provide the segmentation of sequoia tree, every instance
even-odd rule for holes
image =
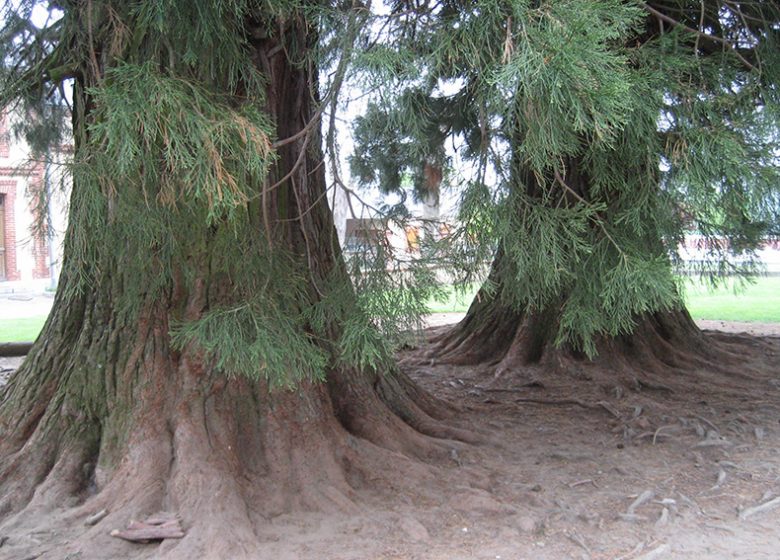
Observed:
[[[182,540],[165,540],[156,553],[167,558],[254,558],[258,553],[256,526],[272,516],[298,509],[338,510],[355,497],[353,486],[367,472],[376,480],[403,456],[434,459],[446,449],[436,438],[471,438],[435,419],[445,410],[394,369],[387,349],[347,278],[328,206],[319,128],[323,104],[318,75],[320,64],[337,68],[324,95],[334,95],[365,11],[360,5],[333,7],[321,2],[238,1],[52,2],[52,15],[44,25],[32,23],[33,1],[8,4],[3,15],[4,102],[29,113],[39,132],[57,130],[45,108],[54,96],[72,104],[72,131],[75,151],[64,265],[52,312],[31,352],[0,394],[0,519],[6,532],[26,525],[33,515],[63,507],[73,520],[106,508],[110,514],[93,528],[81,528],[58,558],[80,551],[84,557],[98,557],[107,544],[109,528],[123,528],[130,518],[165,510],[180,514],[186,534]]]
[[[707,255],[697,271],[713,276],[753,270],[752,252],[771,230],[780,202],[777,152],[780,13],[775,2],[590,2],[573,0],[564,2],[448,3],[421,16],[415,12],[397,30],[385,74],[398,81],[395,98],[386,93],[358,125],[360,143],[352,164],[364,183],[388,182],[387,153],[377,149],[370,138],[387,136],[400,120],[413,131],[396,139],[398,164],[411,168],[451,138],[474,171],[464,180],[459,231],[453,237],[452,269],[469,266],[471,275],[480,255],[495,255],[487,279],[460,325],[436,338],[436,359],[459,363],[494,363],[499,373],[516,365],[543,363],[549,366],[600,354],[601,359],[686,367],[712,351],[684,308],[675,271],[680,243],[686,231],[702,233]],[[402,65],[404,48],[423,53],[413,69]],[[437,131],[427,143],[419,139],[433,125]],[[410,92],[417,93],[417,102],[409,103]]]

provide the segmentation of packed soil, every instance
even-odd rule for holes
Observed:
[[[361,499],[345,504],[339,513],[295,513],[272,518],[257,534],[269,559],[433,559],[630,559],[723,558],[774,559],[780,556],[780,334],[776,325],[744,335],[740,326],[709,324],[711,342],[744,354],[744,366],[731,375],[669,371],[668,384],[627,388],[609,383],[611,373],[584,361],[578,371],[552,372],[527,367],[496,376],[493,366],[464,367],[436,364],[424,342],[399,354],[401,368],[426,390],[453,405],[451,423],[481,434],[481,444],[451,443],[450,458],[427,463],[403,458],[404,470],[377,474],[377,480],[357,479],[349,481]],[[84,519],[73,519],[65,509],[41,513],[41,520],[0,528],[0,559],[57,558],[56,550],[85,530]],[[114,549],[108,543],[103,558],[141,558],[154,553],[161,544],[136,544],[131,551],[118,541]],[[426,334],[431,335],[450,326],[432,326]],[[178,512],[186,532],[186,512]],[[68,560],[88,560],[72,553]]]

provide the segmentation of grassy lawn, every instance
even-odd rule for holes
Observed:
[[[695,319],[756,322],[780,322],[780,276],[762,278],[735,294],[731,287],[723,287],[713,291],[692,280],[687,284],[686,297],[689,310]],[[44,316],[16,319],[0,319],[0,342],[32,341],[36,338],[46,320]],[[463,294],[458,294],[450,287],[448,291],[448,298],[445,302],[431,301],[430,308],[432,313],[450,313],[465,312],[477,290],[477,285]]]
[[[757,279],[755,283],[746,286],[735,294],[733,288],[723,287],[714,292],[698,283],[689,283],[686,295],[688,308],[692,316],[696,319],[757,322],[780,322],[780,277],[766,277]]]
[[[755,283],[747,285],[735,293],[733,287],[722,287],[714,291],[694,280],[687,282],[686,297],[688,308],[694,319],[701,319],[754,322],[780,322],[780,277],[764,277],[756,279]],[[458,295],[451,287],[448,291],[449,298],[443,302],[430,302],[430,308],[433,313],[465,312],[477,289],[475,286],[464,295]]]
[[[47,316],[39,316],[35,317],[6,319],[0,319],[0,342],[26,342],[35,340],[44,324]]]

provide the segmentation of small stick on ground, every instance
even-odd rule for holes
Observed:
[[[663,425],[658,427],[654,434],[653,433],[652,445],[655,445],[658,437],[661,431],[668,428],[673,428],[677,426],[673,425]]]
[[[739,520],[745,520],[754,515],[762,513],[774,509],[780,505],[780,496],[769,501],[759,505],[749,508],[742,510],[739,515]]]
[[[591,484],[595,487],[597,488],[599,487],[597,483],[592,479],[583,479],[585,480],[581,480],[573,482],[567,485],[571,488],[573,488],[586,484]]]
[[[635,514],[635,510],[642,505],[648,501],[654,496],[654,492],[651,490],[645,490],[630,504],[627,510],[627,514],[631,515]]]
[[[662,527],[668,524],[669,516],[669,508],[664,507],[661,514],[660,514],[659,518],[655,523],[656,528]]]
[[[708,438],[697,443],[692,446],[693,448],[704,447],[727,446],[731,446],[734,444],[730,441],[725,439],[720,439]]]
[[[109,514],[108,509],[103,509],[86,518],[84,523],[88,526],[94,526]]]
[[[719,471],[716,483],[713,487],[710,488],[710,491],[718,489],[725,481],[727,477],[727,474],[725,470],[721,468]]]
[[[720,435],[721,431],[715,424],[704,417],[699,415],[693,415],[693,417],[703,422],[708,425],[718,433],[719,433]]]

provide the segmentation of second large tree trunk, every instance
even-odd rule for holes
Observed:
[[[464,319],[449,331],[436,335],[430,353],[438,361],[464,365],[489,364],[495,367],[496,375],[531,366],[552,370],[574,364],[572,369],[579,370],[579,364],[590,361],[607,366],[617,371],[630,370],[631,374],[625,378],[635,385],[642,374],[634,375],[641,368],[647,374],[654,372],[660,377],[668,374],[669,368],[689,369],[718,361],[727,367],[738,359],[720,349],[700,331],[684,307],[634,316],[634,331],[619,336],[597,335],[594,341],[596,356],[592,361],[580,350],[567,343],[557,344],[563,307],[569,303],[570,293],[564,288],[544,307],[531,312],[522,310],[509,301],[524,302],[524,294],[513,293],[512,276],[520,265],[512,262],[500,241],[486,283],[478,292]],[[565,177],[548,178],[552,184],[563,188],[559,205],[589,204],[590,181],[586,166],[579,158],[567,158]],[[537,175],[522,165],[518,158],[513,167],[517,180],[515,188],[524,189],[526,196],[543,204],[550,204],[549,186],[543,188]],[[645,238],[638,243],[654,249],[647,252],[650,257],[663,246],[660,239]],[[595,222],[588,234],[605,232]],[[601,199],[608,197],[608,193],[600,192]],[[525,232],[514,232],[523,239]],[[577,277],[576,282],[588,280]]]
[[[543,371],[580,370],[583,363],[597,364],[613,372],[615,381],[622,380],[635,387],[644,383],[649,386],[663,385],[663,380],[674,372],[704,367],[731,371],[740,361],[739,355],[730,352],[699,329],[685,308],[645,314],[636,318],[636,325],[632,333],[614,337],[603,335],[596,340],[597,355],[591,360],[582,352],[565,345],[555,345],[559,326],[560,308],[551,306],[541,312],[525,313],[502,301],[500,294],[503,281],[501,275],[503,254],[500,250],[492,266],[489,280],[492,290],[480,289],[463,319],[449,330],[434,337],[430,354],[436,361],[461,365],[490,365],[497,377],[539,367]]]

